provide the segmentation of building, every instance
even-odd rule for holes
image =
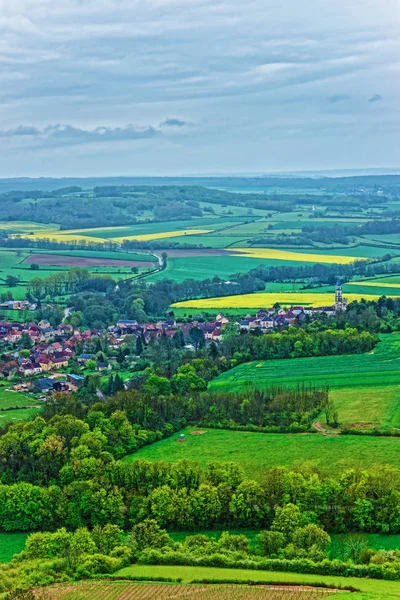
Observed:
[[[342,284],[340,278],[338,278],[336,283],[335,300],[335,312],[344,311],[345,311],[348,303],[347,299],[343,297],[342,288]]]

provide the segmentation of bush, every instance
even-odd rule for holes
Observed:
[[[122,567],[120,559],[115,558],[100,554],[95,554],[82,557],[82,561],[76,570],[76,576],[79,578],[90,577],[93,575],[103,573],[112,573],[118,570]]]

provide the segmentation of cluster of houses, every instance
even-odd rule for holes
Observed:
[[[154,323],[139,323],[134,320],[120,320],[103,331],[74,329],[70,324],[62,323],[53,328],[47,319],[36,323],[16,323],[6,322],[0,323],[0,347],[17,346],[17,351],[13,350],[3,353],[3,359],[0,363],[0,376],[7,377],[18,373],[22,378],[34,378],[36,389],[42,392],[57,390],[61,391],[78,387],[82,384],[84,379],[82,375],[68,374],[66,380],[60,381],[53,377],[59,370],[68,368],[73,358],[80,367],[84,367],[89,361],[94,361],[96,371],[112,370],[112,362],[116,360],[111,358],[106,362],[98,361],[95,354],[78,352],[93,338],[107,336],[109,348],[117,350],[126,344],[126,335],[138,338],[147,343],[154,337],[165,336],[172,338],[180,330],[185,340],[190,340],[190,331],[194,326],[202,331],[206,341],[221,341],[224,327],[230,321],[223,313],[219,313],[214,321],[204,322],[200,314],[189,323],[178,323],[174,319],[164,320]],[[333,306],[315,308],[299,306],[293,306],[288,309],[279,308],[261,309],[254,315],[249,315],[235,323],[238,330],[260,330],[264,332],[312,320],[317,314],[324,314],[328,317],[346,308],[347,302],[342,293],[340,280],[336,287],[335,302]],[[36,378],[42,374],[46,376],[42,379]],[[193,348],[189,342],[186,348]]]

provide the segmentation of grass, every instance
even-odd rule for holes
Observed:
[[[14,555],[15,554],[21,552],[25,547],[25,542],[29,534],[30,533],[0,533],[0,562],[3,563],[11,561]]]
[[[334,302],[334,293],[314,292],[305,291],[296,293],[280,293],[259,292],[248,294],[225,296],[202,299],[197,299],[179,302],[172,304],[172,308],[209,309],[241,308],[256,309],[271,307],[278,302],[282,307],[294,305],[319,307],[322,306],[332,306]],[[365,300],[373,301],[378,299],[380,295],[368,294],[345,294],[349,302]],[[391,294],[392,297],[400,296],[400,292],[397,294]]]
[[[0,385],[0,411],[6,409],[17,407],[21,407],[32,404],[32,399],[28,395],[10,390],[6,389],[6,386]]]
[[[400,289],[400,283],[392,282],[386,282],[383,280],[381,281],[367,281],[359,282],[355,281],[353,282],[349,282],[345,285],[354,285],[367,287],[371,287],[390,288]]]
[[[309,382],[319,386],[328,385],[337,410],[338,410],[340,424],[370,424],[382,427],[400,427],[400,333],[381,335],[381,341],[372,352],[349,356],[332,356],[292,359],[257,361],[241,365],[221,375],[210,384],[210,390],[221,391],[242,392],[250,386],[261,389],[276,384],[291,386],[301,382]]]
[[[393,581],[384,581],[356,578],[350,578],[335,576],[326,576],[251,570],[203,567],[177,566],[132,565],[117,572],[117,576],[127,577],[131,576],[142,577],[159,577],[182,578],[184,584],[196,580],[207,579],[224,580],[236,580],[241,579],[245,581],[269,581],[278,583],[283,582],[304,585],[323,582],[334,587],[339,585],[344,586],[352,586],[365,592],[375,594],[371,596],[365,596],[358,594],[352,594],[351,599],[356,600],[363,598],[372,598],[378,600],[390,598],[389,593],[393,597],[400,597],[400,583]],[[341,594],[335,595],[335,599],[349,597],[348,592]]]
[[[349,387],[341,389],[331,390],[330,395],[333,400],[338,413],[341,424],[356,424],[360,427],[362,422],[384,428],[393,427],[400,428],[400,385],[379,386],[355,387],[353,388]],[[322,419],[325,423],[325,418]]]
[[[188,440],[184,443],[176,443],[177,435],[145,447],[133,454],[127,456],[124,460],[128,462],[139,459],[175,462],[184,458],[197,461],[203,466],[212,461],[233,461],[241,464],[247,477],[258,480],[262,479],[266,471],[275,466],[283,466],[292,467],[300,463],[311,463],[324,472],[341,472],[350,468],[367,468],[377,464],[390,464],[398,467],[399,442],[398,438],[365,436],[345,436],[325,437],[319,434],[269,434],[208,429],[206,434],[199,436],[190,435],[191,428],[182,430]]]
[[[400,333],[384,334],[380,336],[381,342],[369,353],[346,356],[330,356],[262,361],[255,361],[241,365],[221,375],[210,384],[210,389],[238,391],[244,389],[249,385],[261,388],[277,383],[287,385],[294,385],[299,382],[304,381],[311,382],[317,385],[329,384],[330,388],[340,388],[372,386],[385,386],[393,384],[400,385]]]
[[[40,408],[28,408],[24,409],[24,408],[12,410],[0,411],[0,426],[11,421],[14,422],[22,420],[26,420],[30,418],[38,415]]]

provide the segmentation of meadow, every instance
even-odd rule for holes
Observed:
[[[381,334],[381,341],[371,353],[346,356],[331,356],[264,361],[257,361],[241,365],[221,375],[211,382],[209,386],[210,390],[239,392],[251,387],[263,388],[275,384],[292,386],[302,382],[309,382],[318,386],[328,385],[339,416],[339,423],[344,424],[355,424],[359,427],[378,426],[382,428],[400,427],[400,334]],[[320,418],[324,423],[324,416]]]
[[[352,468],[366,468],[381,464],[390,464],[397,467],[400,445],[400,440],[396,438],[365,436],[323,436],[317,433],[303,434],[270,434],[212,429],[208,429],[206,434],[199,436],[189,434],[194,428],[186,428],[181,433],[185,434],[186,442],[177,443],[178,434],[140,449],[139,451],[126,457],[124,461],[130,462],[139,459],[173,462],[183,459],[196,460],[203,466],[212,461],[233,461],[241,464],[247,477],[260,481],[266,471],[275,466],[293,467],[302,464],[309,464],[325,473],[340,472]]]
[[[11,390],[8,385],[0,383],[0,411],[4,411],[6,409],[21,407],[27,406],[32,404],[32,399],[28,395]]]
[[[26,540],[29,534],[27,533],[11,533],[0,533],[0,563],[3,563],[11,561],[14,555],[24,550]]]
[[[25,420],[29,419],[38,415],[40,411],[40,407],[33,407],[29,408],[23,408],[12,410],[13,409],[0,411],[0,427],[7,423],[12,422],[14,423],[18,421]]]

